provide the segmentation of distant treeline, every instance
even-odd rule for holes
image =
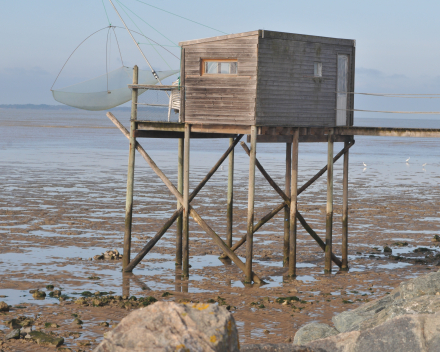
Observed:
[[[79,110],[79,109],[65,105],[59,105],[37,104],[0,104],[0,109],[16,109],[49,110]],[[139,105],[138,110],[145,111],[162,111],[169,108],[161,107],[140,107]],[[109,111],[130,111],[132,107],[114,107],[116,108],[109,109]]]

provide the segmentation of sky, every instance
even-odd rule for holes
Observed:
[[[261,29],[351,39],[356,39],[356,91],[378,93],[440,93],[440,47],[438,37],[440,30],[440,1],[421,0],[417,1],[371,0],[367,1],[347,0],[279,0],[265,1],[223,0],[219,2],[195,0],[180,1],[138,0],[113,0],[128,26],[162,45],[178,57],[180,53],[177,43],[181,41]],[[53,0],[25,1],[2,1],[3,5],[0,14],[0,104],[56,104],[49,90],[63,65],[77,45],[91,34],[109,25],[123,26],[108,0],[94,0],[58,1]],[[109,70],[122,66],[113,34],[106,51],[107,28],[90,37],[73,55],[58,78],[55,89],[106,73],[106,53]],[[389,110],[440,111],[440,99],[399,99],[356,96],[355,107],[359,109]],[[150,45],[143,37],[135,35],[144,52],[156,70],[179,68],[179,60],[159,47]],[[124,29],[117,28],[116,33],[121,50],[124,65],[129,66],[136,64],[141,68],[148,67]],[[206,27],[170,14],[165,11],[202,23]]]

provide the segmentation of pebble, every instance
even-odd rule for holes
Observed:
[[[6,340],[13,339],[19,339],[20,337],[20,329],[15,329],[11,331],[11,332],[6,335],[4,339]]]
[[[9,310],[9,305],[3,301],[1,301],[0,304],[0,312],[8,312]]]

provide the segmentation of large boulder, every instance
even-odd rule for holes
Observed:
[[[181,351],[222,351],[239,352],[239,340],[234,318],[225,308],[210,304],[177,304],[173,302],[159,302],[132,312],[120,322],[116,328],[107,334],[104,339],[94,351],[99,352],[127,352],[170,351],[174,352]]]
[[[368,329],[378,325],[394,317],[407,314],[434,313],[440,310],[440,272],[435,272],[402,283],[388,295],[380,299],[365,304],[353,310],[344,312],[333,317],[332,320],[337,330],[341,332],[345,332]]]
[[[273,344],[267,343],[269,344],[255,344],[243,345],[240,350],[240,352],[327,352],[319,348],[312,348],[304,346],[292,346],[292,344],[285,343],[277,344]]]
[[[296,333],[294,337],[293,344],[296,345],[304,345],[314,340],[320,339],[339,334],[339,331],[332,327],[326,324],[320,323],[310,323],[300,328]]]
[[[306,346],[314,349],[322,349],[329,352],[386,352],[390,351],[409,352],[419,351],[422,352],[429,352],[440,351],[440,313],[432,314],[407,315],[394,318],[376,327],[362,331],[354,331],[340,334],[311,342]]]

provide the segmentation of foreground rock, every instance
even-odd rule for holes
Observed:
[[[314,348],[303,346],[294,346],[284,343],[286,344],[255,344],[245,345],[241,347],[240,352],[326,352],[319,348]]]
[[[351,311],[344,312],[332,318],[332,320],[336,328],[339,332],[344,332],[368,329],[383,323],[397,316],[408,314],[413,314],[434,313],[440,310],[440,272],[435,272],[402,283],[388,295],[380,299],[365,304],[358,308]]]
[[[385,352],[389,351],[410,352],[420,351],[421,352],[435,352],[440,351],[440,313],[434,314],[407,315],[394,318],[374,328],[361,331],[354,331],[340,334],[311,342],[307,346],[313,349],[320,349],[330,352],[347,352],[351,351],[368,352]]]
[[[299,329],[295,335],[293,343],[295,345],[304,345],[312,341],[319,339],[328,337],[339,334],[339,331],[332,327],[326,324],[318,323],[312,323],[304,326]]]
[[[341,313],[332,318],[335,328],[328,325],[315,323],[306,325],[299,329],[294,338],[294,344],[307,346],[313,348],[320,348],[326,351],[440,351],[440,298],[440,272],[436,272],[403,282],[388,295],[382,298],[365,304],[353,310]]]
[[[94,352],[157,351],[222,351],[239,352],[239,346],[238,335],[234,318],[225,308],[210,304],[177,304],[173,302],[158,302],[147,307],[134,311],[124,318],[114,330],[108,333]]]

